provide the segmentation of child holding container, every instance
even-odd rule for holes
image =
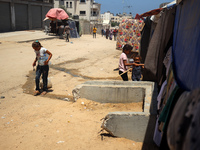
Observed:
[[[39,85],[40,81],[40,77],[42,74],[43,84],[43,93],[42,91],[41,95],[45,95],[47,92],[47,83],[49,82],[47,82],[49,67],[48,63],[52,56],[52,53],[45,48],[43,47],[42,46],[39,41],[36,41],[32,43],[32,47],[34,50],[36,54],[36,57],[32,65],[34,66],[32,67],[36,66],[36,62],[38,62],[36,70],[36,75],[35,79],[36,87],[34,94],[34,96],[36,96],[40,94],[40,90]]]

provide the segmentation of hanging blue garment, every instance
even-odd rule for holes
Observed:
[[[200,15],[199,11],[200,5],[200,1],[198,0],[184,0],[182,3],[177,6],[175,20],[173,44],[173,48],[174,68],[175,78],[179,86],[184,89],[190,91],[197,88],[200,88]]]

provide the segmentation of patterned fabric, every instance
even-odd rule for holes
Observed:
[[[142,30],[144,26],[144,21],[135,19],[127,19],[123,20],[119,26],[117,41],[116,48],[121,50],[122,49],[122,45],[129,44],[132,46],[133,46],[133,51],[135,52],[139,52],[140,43],[141,37],[141,33],[140,33]]]

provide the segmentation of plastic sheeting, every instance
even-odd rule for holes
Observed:
[[[79,38],[80,37],[78,33],[75,21],[69,20],[68,23],[69,23],[69,27],[73,29],[74,30],[70,30],[70,37],[73,38]]]
[[[198,88],[200,88],[200,15],[199,11],[200,5],[200,1],[198,0],[185,0],[182,5],[178,5],[177,8],[175,19],[174,34],[173,49],[174,65],[175,76],[176,80],[180,87],[186,90],[192,90]]]

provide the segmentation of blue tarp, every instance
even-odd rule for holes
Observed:
[[[70,37],[73,38],[79,38],[79,36],[76,25],[75,21],[69,20],[68,23],[70,28],[74,29],[72,30],[70,30]]]
[[[184,0],[183,3],[178,5],[177,7],[175,19],[174,31],[173,48],[174,66],[175,76],[176,80],[180,87],[184,89],[189,91],[198,88],[200,88],[200,10],[200,0]]]

